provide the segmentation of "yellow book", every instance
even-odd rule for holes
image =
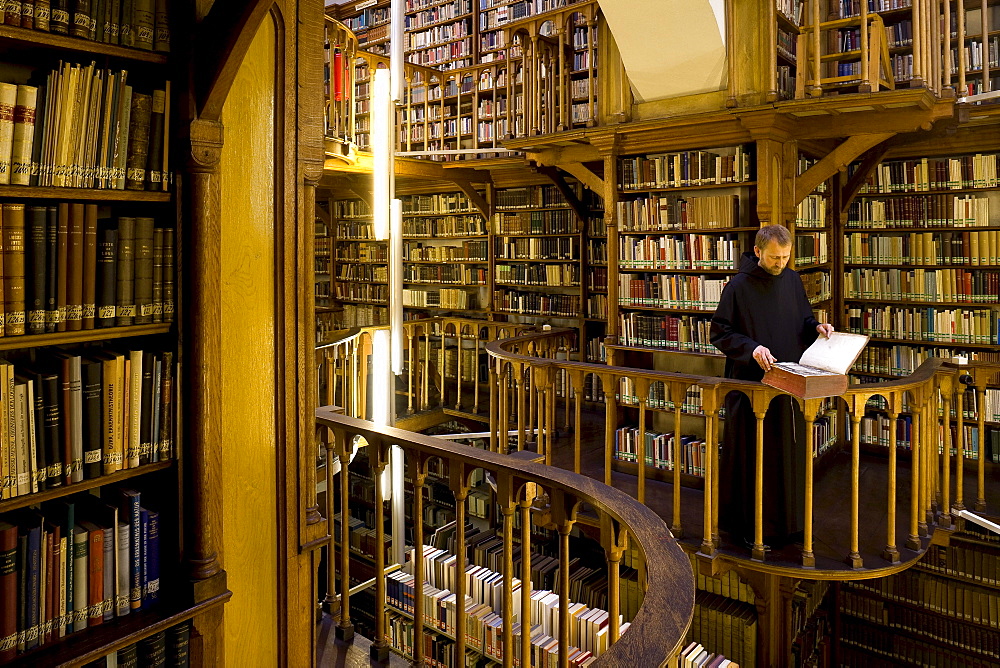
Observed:
[[[978,266],[980,257],[979,236],[979,232],[973,232],[969,235],[971,248],[970,251],[970,264]]]

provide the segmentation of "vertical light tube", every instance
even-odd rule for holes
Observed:
[[[373,332],[372,377],[372,420],[376,425],[389,426],[390,412],[390,371],[389,364],[390,342],[389,331],[385,329],[378,329]]]
[[[391,148],[392,137],[391,132],[390,74],[386,68],[376,68],[373,74],[371,118],[371,144],[373,156],[373,231],[376,240],[386,240],[389,235],[390,200],[392,196],[393,158]]]
[[[405,25],[404,10],[404,0],[392,0],[390,6],[390,54],[391,88],[391,100],[400,104],[403,100],[403,86],[404,78],[403,74],[404,60],[404,29]]]
[[[389,265],[390,294],[389,298],[391,350],[391,372],[397,376],[403,373],[403,273],[402,252],[403,248],[402,231],[402,217],[401,200],[393,198],[390,204]]]
[[[400,446],[393,444],[390,449],[390,461],[388,469],[391,473],[391,482],[390,487],[393,501],[390,505],[391,527],[392,563],[404,564],[405,535],[405,518],[403,502],[404,496],[404,451]]]

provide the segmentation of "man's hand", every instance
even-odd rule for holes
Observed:
[[[776,362],[776,358],[771,353],[769,349],[763,345],[759,345],[753,352],[753,357],[762,369],[766,371],[770,370],[772,364]]]
[[[833,325],[828,323],[824,323],[816,326],[816,331],[822,336],[828,339],[834,331]]]

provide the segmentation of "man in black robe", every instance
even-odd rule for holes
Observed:
[[[731,279],[724,289],[712,320],[710,342],[726,355],[725,377],[759,382],[774,362],[796,362],[819,334],[827,336],[834,331],[832,325],[819,323],[814,317],[801,280],[796,272],[786,267],[791,252],[791,238],[787,229],[777,224],[761,227],[756,236],[754,253],[743,253],[738,274]],[[764,481],[763,517],[765,544],[778,547],[800,537],[804,526],[804,480],[805,458],[805,421],[797,402],[787,395],[772,400],[764,421],[763,475]],[[725,418],[720,459],[720,529],[727,532],[737,541],[753,542],[754,533],[756,434],[756,420],[748,395],[732,391],[725,399]]]

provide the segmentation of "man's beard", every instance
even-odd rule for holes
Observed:
[[[780,276],[783,271],[785,267],[776,268],[764,267],[765,271],[770,274],[774,276]]]

